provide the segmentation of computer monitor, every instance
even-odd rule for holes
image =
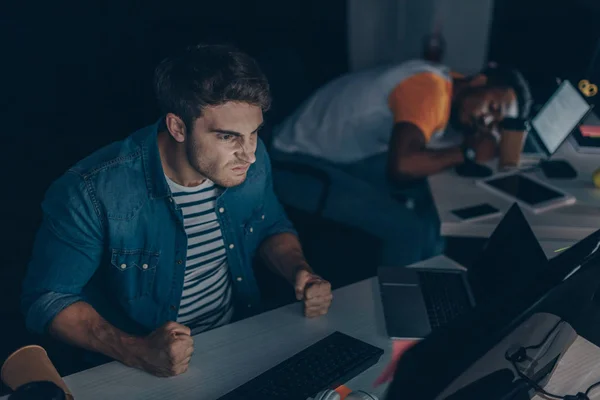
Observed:
[[[437,399],[476,362],[489,353],[506,337],[537,314],[548,313],[559,317],[579,332],[591,310],[598,308],[593,299],[600,286],[600,229],[548,262],[546,270],[539,273],[532,285],[519,291],[511,290],[498,297],[498,301],[486,305],[458,318],[448,325],[433,332],[425,339],[404,353],[397,366],[394,378],[386,394],[385,400],[420,399]],[[480,382],[473,382],[473,387],[485,390],[486,395],[478,397],[462,397],[454,393],[444,398],[455,400],[464,398],[517,399],[510,392],[520,388],[514,382],[523,383],[513,372],[510,361],[503,359],[494,367],[498,374],[482,378]],[[530,385],[526,383],[521,389],[528,389]]]

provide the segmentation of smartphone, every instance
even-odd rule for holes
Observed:
[[[491,218],[497,216],[502,216],[500,210],[491,205],[486,203],[473,206],[454,210],[450,211],[459,218],[464,221],[471,221],[484,219]]]

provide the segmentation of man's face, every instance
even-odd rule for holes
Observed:
[[[256,161],[255,152],[257,147],[258,131],[263,122],[262,108],[247,103],[229,102],[222,105],[205,108],[201,117],[194,120],[192,130],[187,136],[185,143],[188,162],[198,173],[223,187],[231,187],[239,185],[244,182],[249,166]]]
[[[517,113],[516,94],[512,88],[481,87],[471,89],[462,99],[459,109],[459,122],[462,127],[472,132],[478,131],[489,132],[498,127],[499,123],[506,117],[516,117]]]

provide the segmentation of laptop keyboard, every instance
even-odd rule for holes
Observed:
[[[461,314],[471,309],[471,305],[465,285],[461,274],[455,273],[443,273],[424,271],[419,271],[418,274],[425,303],[431,327],[434,329],[445,325]]]

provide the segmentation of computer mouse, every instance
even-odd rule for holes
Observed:
[[[376,396],[363,391],[353,391],[344,399],[349,400],[380,400]],[[321,392],[320,392],[315,396],[313,400],[340,400],[341,396],[333,390],[326,390]]]

